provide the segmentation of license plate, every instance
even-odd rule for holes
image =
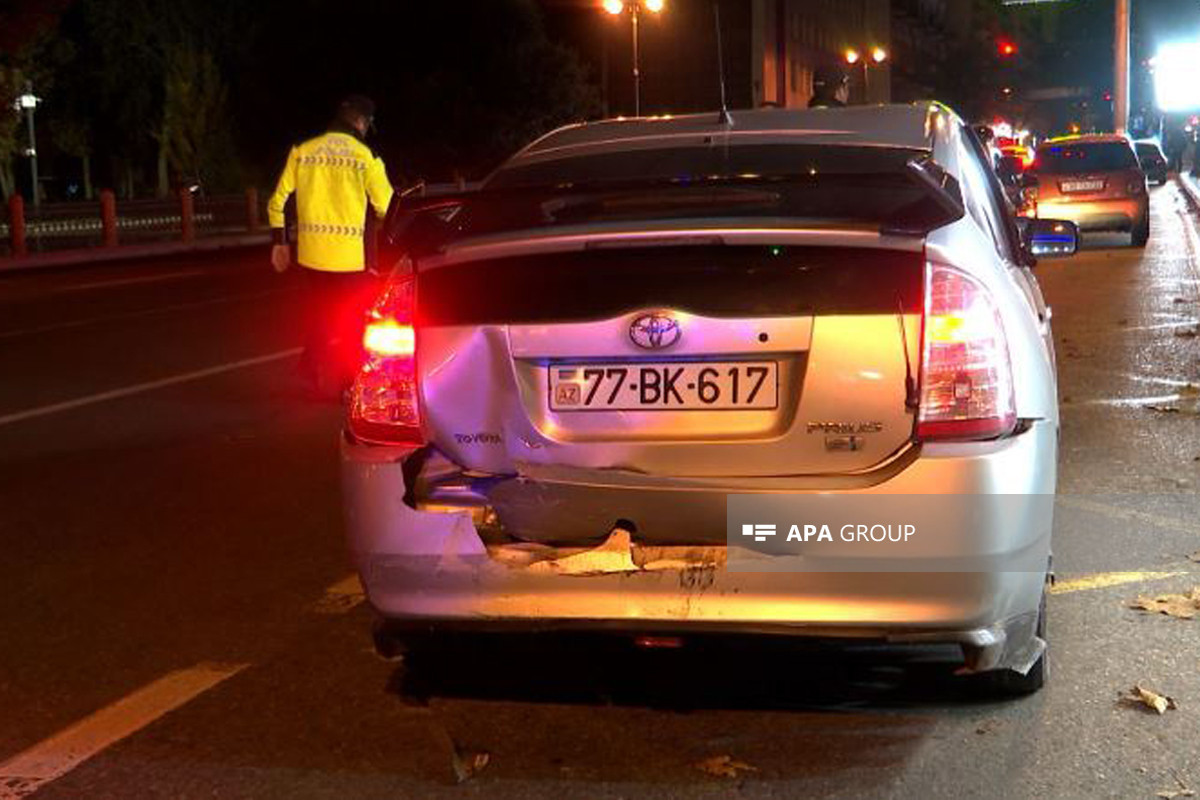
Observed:
[[[775,409],[778,404],[778,366],[776,362],[677,362],[673,363],[628,363],[553,365],[549,367],[550,406],[553,411],[623,410],[732,410]]]
[[[1064,192],[1085,192],[1100,191],[1105,188],[1105,180],[1087,180],[1085,181],[1066,181],[1061,183],[1061,190]]]

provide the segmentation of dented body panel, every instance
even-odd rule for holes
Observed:
[[[645,546],[628,537],[595,535],[589,546],[555,547],[526,542],[487,543],[487,488],[480,488],[475,507],[461,496],[455,505],[410,506],[404,502],[407,451],[369,446],[343,441],[343,470],[350,547],[371,605],[386,619],[433,627],[488,624],[532,627],[757,631],[803,635],[848,635],[961,643],[1035,613],[1044,575],[1035,572],[747,573],[725,571],[724,504],[727,493],[754,491],[820,491],[819,479],[683,482],[640,490],[646,495],[618,507],[633,514],[653,508],[680,528],[719,521],[705,545]],[[884,482],[841,491],[894,493],[943,491],[949,494],[985,493],[1030,496],[1054,492],[1054,472],[1024,470],[1031,453],[1054,446],[1054,432],[1045,424],[980,451],[960,445],[928,446],[919,458],[878,477]],[[947,551],[1011,554],[1014,565],[1029,547],[1049,555],[1049,526],[1015,530],[1004,519],[961,530],[961,538]],[[547,503],[514,520],[566,527],[585,508],[582,503]],[[610,517],[618,512],[615,493],[601,493]],[[442,475],[440,479],[469,483],[469,477]],[[523,480],[534,497],[537,480]]]

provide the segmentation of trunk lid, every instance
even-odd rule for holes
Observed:
[[[602,483],[605,472],[688,477],[733,477],[852,474],[868,470],[901,452],[911,440],[914,413],[907,403],[919,358],[923,257],[919,239],[890,238],[867,232],[771,231],[755,230],[565,237],[467,257],[439,257],[420,267],[417,284],[419,317],[417,357],[426,427],[434,447],[468,470],[499,475],[584,475]]]

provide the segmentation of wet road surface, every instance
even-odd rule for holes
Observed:
[[[1200,583],[1188,554],[1200,549],[1196,488],[1200,483],[1200,235],[1176,186],[1153,190],[1153,235],[1146,251],[1130,248],[1124,236],[1091,236],[1078,258],[1041,263],[1036,270],[1054,314],[1063,416],[1056,591],[1049,602],[1052,673],[1047,690],[1006,704],[982,700],[953,675],[953,653],[925,650],[831,649],[725,640],[695,642],[681,650],[638,650],[625,642],[560,637],[495,643],[461,640],[398,668],[373,656],[367,634],[370,617],[350,573],[341,539],[336,453],[338,408],[305,400],[294,372],[298,299],[292,279],[271,275],[263,253],[196,257],[5,277],[0,287],[0,798],[151,797],[947,797],[1145,797],[1200,784],[1200,622],[1141,614],[1126,607],[1139,593],[1186,590]],[[1161,716],[1118,705],[1116,696],[1137,682],[1173,696],[1179,707]],[[720,758],[731,777],[712,775],[696,765]]]

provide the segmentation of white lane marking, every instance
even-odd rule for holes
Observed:
[[[204,270],[190,270],[180,272],[160,274],[107,281],[100,281],[78,284],[73,284],[52,289],[52,293],[61,293],[139,284],[176,280],[207,274]]]
[[[85,761],[243,670],[249,664],[222,664],[205,662],[187,669],[172,672],[85,718],[0,764],[0,800],[18,800],[66,774]]]
[[[1200,320],[1192,318],[1176,322],[1137,326],[1124,327],[1119,329],[1120,333],[1135,331],[1140,331],[1159,330],[1173,328],[1180,328],[1193,327],[1198,324]]]
[[[1177,402],[1183,398],[1180,393],[1145,397],[1132,397],[1098,398],[1060,403],[1068,407],[1091,406],[1138,407],[1142,406]]]
[[[278,294],[290,293],[297,290],[293,287],[230,296],[164,306],[119,314],[93,317],[21,329],[0,332],[0,340],[4,339],[52,332],[106,322],[128,319],[202,307],[258,299]]]
[[[338,614],[348,612],[364,601],[365,597],[361,583],[357,574],[352,574],[327,588],[323,596],[313,607],[313,611],[322,614]]]
[[[57,403],[8,414],[0,417],[0,427],[30,419],[142,393],[177,384],[193,381],[243,368],[264,364],[295,356],[302,352],[302,348],[293,348],[287,350],[219,365],[208,368],[180,374],[157,380],[138,384]]]

